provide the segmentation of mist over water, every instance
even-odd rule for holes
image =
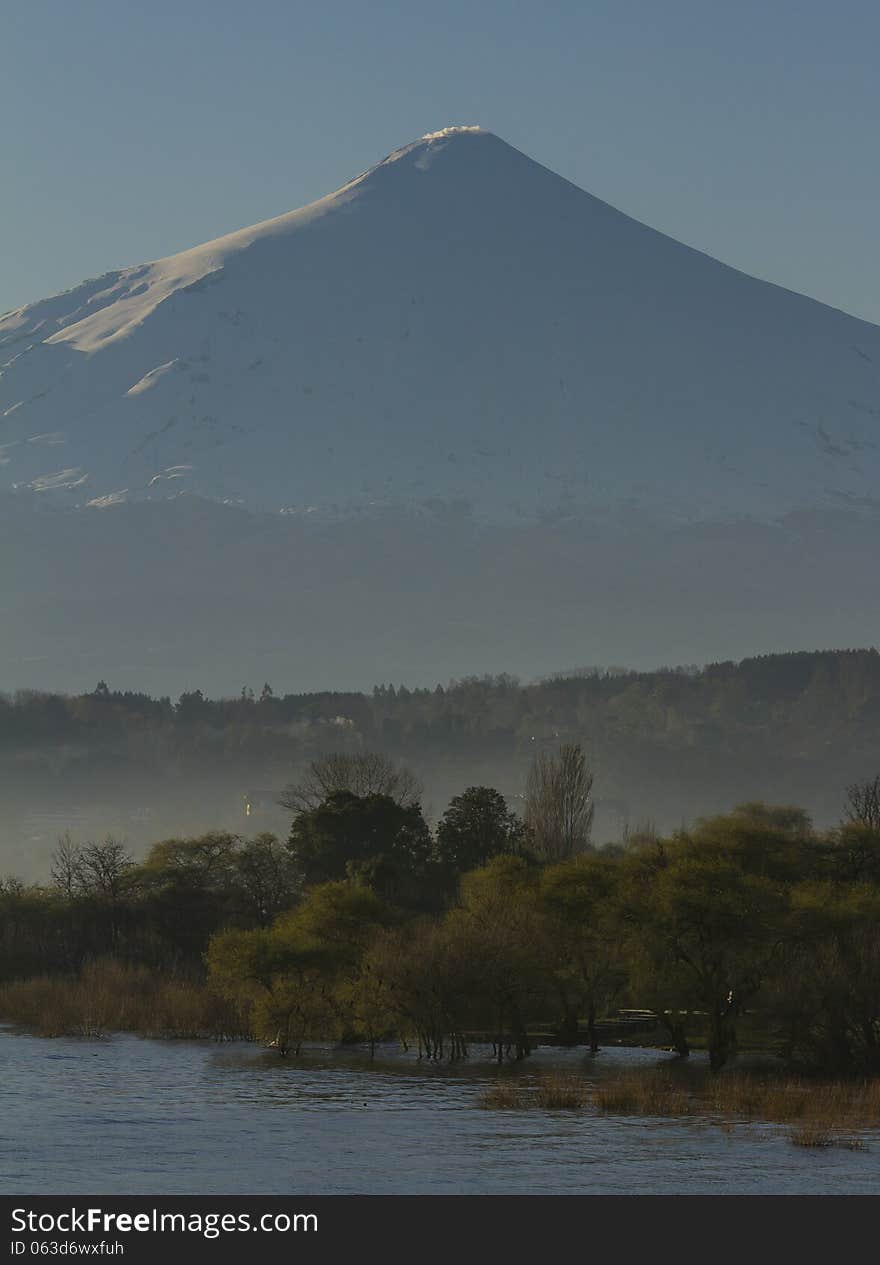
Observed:
[[[76,843],[112,835],[139,859],[159,840],[223,830],[251,838],[266,831],[286,839],[293,814],[277,803],[284,787],[299,778],[312,760],[329,752],[377,752],[412,770],[423,786],[422,809],[428,823],[435,826],[452,798],[471,786],[493,786],[521,813],[528,770],[537,750],[555,751],[565,741],[582,743],[594,774],[594,843],[614,842],[648,822],[665,832],[753,800],[803,806],[820,830],[839,822],[848,786],[880,768],[880,654],[875,650],[792,654],[652,673],[591,670],[560,675],[529,685],[508,676],[467,677],[433,689],[378,688],[368,693],[272,694],[259,699],[260,688],[240,697],[212,699],[190,691],[177,701],[111,689],[72,696],[26,693],[0,699],[0,873],[45,883],[58,839],[68,830]]]

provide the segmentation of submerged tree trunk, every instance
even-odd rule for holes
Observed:
[[[561,1044],[568,1046],[578,1045],[579,1031],[579,1025],[576,1013],[570,1007],[566,1005],[562,1020],[557,1029]]]
[[[718,1071],[736,1054],[737,1046],[737,1040],[733,1016],[728,1012],[713,1011],[710,1017],[710,1030],[708,1051],[711,1070]]]
[[[590,1052],[594,1054],[599,1051],[599,1045],[596,1027],[596,1010],[595,1003],[591,997],[589,1004],[587,1020],[588,1039]]]
[[[690,1047],[686,1032],[686,1023],[680,1018],[671,1013],[660,1012],[658,1015],[661,1025],[665,1028],[678,1057],[683,1058],[689,1057]]]
[[[878,1042],[878,1033],[877,1022],[873,1017],[862,1019],[861,1028],[864,1054],[862,1062],[864,1072],[869,1075],[875,1075],[880,1068],[880,1042]]]
[[[519,1014],[515,1011],[511,1017],[515,1048],[515,1057],[516,1061],[520,1061],[526,1057],[531,1053],[531,1049],[526,1028]]]

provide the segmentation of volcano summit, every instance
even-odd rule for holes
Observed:
[[[789,510],[872,499],[880,476],[880,329],[727,267],[626,217],[478,127],[444,128],[398,150],[332,194],[304,208],[165,259],[116,271],[0,318],[0,485],[70,504],[97,506],[188,491],[258,510],[348,509],[371,502],[468,501],[482,517],[504,522],[551,513],[587,515],[625,504],[683,520],[729,514],[773,518]]]

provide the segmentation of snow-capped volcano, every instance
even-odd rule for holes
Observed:
[[[465,499],[484,516],[501,520],[561,510],[576,514],[629,505],[686,518],[750,515],[766,519],[800,507],[871,502],[880,476],[880,329],[788,291],[748,277],[627,217],[478,127],[452,127],[424,135],[316,203],[167,258],[117,271],[0,318],[0,488],[27,489],[52,503],[105,505],[189,491],[263,510]]]
[[[678,664],[783,649],[874,643],[880,612],[875,560],[880,552],[880,328],[740,273],[635,222],[477,127],[430,132],[312,205],[155,262],[120,270],[0,318],[0,689],[29,684],[81,689],[102,678],[162,693],[200,687],[217,693],[248,680],[298,688],[366,686],[380,679],[424,683],[472,672],[507,670],[529,675],[576,663]]]

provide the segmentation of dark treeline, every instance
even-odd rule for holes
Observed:
[[[337,739],[356,732],[369,749],[424,745],[426,751],[491,736],[516,742],[568,737],[570,730],[601,743],[623,733],[663,745],[693,747],[719,740],[736,744],[739,734],[752,741],[764,734],[778,741],[778,729],[812,730],[823,717],[828,724],[856,722],[875,739],[880,721],[880,651],[866,650],[799,652],[693,667],[637,672],[621,668],[581,669],[525,685],[509,675],[470,677],[431,688],[379,685],[369,693],[331,691],[278,696],[267,682],[257,691],[246,685],[236,697],[211,699],[195,688],[176,699],[110,689],[103,680],[89,693],[73,696],[27,689],[0,696],[0,748],[26,752],[87,742],[93,749],[119,752],[120,740],[149,736],[155,752],[164,744],[176,756],[201,732],[213,734],[212,755],[224,751],[216,735],[226,735],[229,745],[276,743],[280,733],[302,742],[312,727],[331,726]],[[326,733],[320,735],[320,746],[326,750]]]
[[[78,988],[87,1000],[111,966],[121,992],[154,989],[156,978],[199,990],[233,1008],[243,1029],[286,1054],[310,1039],[413,1042],[426,1057],[463,1057],[474,1038],[492,1040],[498,1059],[526,1057],[537,1031],[598,1048],[601,1022],[622,1006],[652,1011],[666,1041],[684,1057],[695,1042],[706,1043],[713,1069],[726,1065],[755,1032],[789,1064],[841,1075],[880,1073],[880,778],[851,784],[840,826],[816,832],[803,810],[753,803],[666,836],[646,829],[600,849],[591,845],[592,777],[581,747],[568,743],[533,760],[521,818],[491,787],[473,786],[453,798],[433,831],[422,816],[417,780],[383,757],[340,754],[318,760],[288,794],[294,814],[288,839],[213,834],[158,842],[139,863],[114,839],[84,845],[63,837],[55,851],[50,883],[30,886],[7,879],[0,894],[1,1014],[25,1020]]]

